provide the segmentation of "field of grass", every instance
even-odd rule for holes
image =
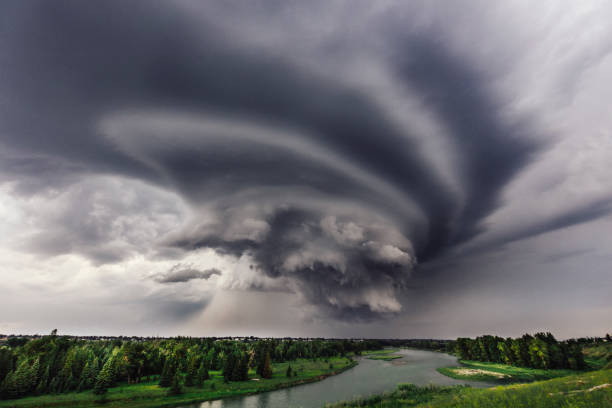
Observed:
[[[206,381],[203,388],[191,387],[185,387],[184,393],[176,396],[166,396],[167,389],[161,388],[157,385],[157,381],[151,381],[133,385],[123,385],[109,389],[104,406],[99,403],[100,398],[91,391],[20,398],[22,399],[0,401],[0,408],[27,408],[60,407],[83,408],[87,407],[132,408],[169,407],[196,402],[257,393],[320,380],[328,376],[337,374],[357,364],[349,358],[329,358],[325,361],[299,360],[289,363],[273,363],[273,375],[271,379],[253,380],[258,376],[251,370],[249,374],[250,381],[224,383],[221,371],[210,371],[211,379]],[[285,373],[289,364],[297,375],[288,379]]]
[[[583,348],[583,353],[585,357],[585,360],[590,367],[594,369],[612,369],[612,343],[606,343],[596,345],[588,346]]]
[[[492,382],[495,382],[503,384],[521,382],[531,382],[539,380],[544,380],[576,374],[576,371],[563,369],[547,370],[512,366],[496,363],[472,361],[461,361],[462,367],[448,367],[438,368],[437,371],[444,375],[455,379]]]
[[[358,407],[385,408],[415,407],[422,408],[556,408],[560,407],[575,408],[605,408],[612,407],[612,370],[605,370],[577,374],[544,381],[540,381],[528,384],[515,384],[486,389],[478,389],[461,386],[449,387],[434,386],[418,387],[410,384],[400,385],[396,391],[382,395],[349,402],[344,402],[327,406],[331,408],[354,408]]]
[[[373,360],[377,360],[390,361],[396,359],[402,358],[402,355],[393,354],[399,351],[399,349],[384,349],[380,350],[376,350],[364,352],[363,355],[367,358]]]

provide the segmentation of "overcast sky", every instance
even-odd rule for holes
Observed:
[[[0,3],[0,333],[45,333],[57,328],[67,334],[425,337],[452,337],[488,333],[506,336],[544,330],[563,338],[612,332],[612,5],[610,1],[275,1],[16,1]]]

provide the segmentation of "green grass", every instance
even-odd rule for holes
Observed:
[[[206,381],[203,388],[191,387],[185,387],[185,393],[175,396],[166,396],[167,389],[158,387],[156,380],[132,385],[122,385],[110,389],[106,396],[107,401],[103,406],[99,402],[99,397],[94,395],[92,391],[30,397],[13,400],[0,401],[0,408],[27,408],[60,407],[85,408],[85,407],[134,408],[169,407],[196,402],[257,393],[288,387],[299,384],[317,381],[331,375],[337,374],[357,364],[356,362],[345,358],[330,358],[326,361],[299,360],[288,363],[273,363],[273,375],[271,379],[251,380],[258,377],[251,369],[249,375],[250,381],[224,383],[221,371],[210,371],[211,379]],[[288,364],[297,373],[296,377],[286,378],[286,372]]]
[[[444,375],[455,379],[466,380],[494,382],[500,383],[531,382],[539,380],[544,380],[576,374],[576,371],[565,369],[559,369],[551,370],[527,368],[487,362],[469,361],[460,361],[462,367],[450,367],[438,368],[437,371]],[[468,373],[469,369],[474,372]]]
[[[401,385],[395,392],[359,400],[341,403],[329,406],[336,408],[353,408],[357,407],[384,408],[416,407],[421,408],[584,408],[605,408],[612,407],[612,370],[602,370],[572,375],[528,384],[517,384],[502,386],[486,389],[478,389],[461,386],[449,387],[430,386],[426,387],[418,387],[411,385]]]
[[[367,351],[362,354],[367,358],[371,360],[377,360],[390,361],[396,359],[402,358],[403,356],[395,354],[400,349],[390,349],[388,348],[386,349]]]
[[[587,346],[583,348],[583,353],[585,357],[587,364],[594,369],[600,369],[604,368],[608,369],[612,369],[612,343],[604,343],[600,344],[591,346]]]

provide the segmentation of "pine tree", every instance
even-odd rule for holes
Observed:
[[[178,395],[182,393],[183,391],[180,381],[180,375],[177,370],[174,374],[171,381],[170,387],[167,393],[167,395]]]
[[[98,374],[95,381],[93,392],[98,395],[103,395],[107,393],[109,387],[111,387],[114,381],[113,356],[111,356],[106,362]]]
[[[202,387],[205,381],[209,379],[210,377],[207,365],[205,361],[202,361],[196,375],[196,385],[200,387]]]
[[[292,370],[291,365],[289,365],[286,371],[286,376],[289,378],[291,378],[292,374]]]
[[[225,381],[228,382],[233,380],[234,378],[234,368],[236,364],[236,360],[235,355],[233,352],[228,352],[224,360],[223,369],[223,376]]]
[[[271,362],[270,353],[266,352],[265,358],[264,360],[264,364],[261,375],[262,377],[268,379],[272,377],[272,373]]]
[[[173,356],[169,356],[166,360],[160,377],[159,386],[162,387],[170,387],[175,373],[176,373],[176,366]]]

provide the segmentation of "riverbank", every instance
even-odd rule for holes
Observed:
[[[461,386],[432,386],[418,387],[411,384],[400,385],[394,392],[326,406],[329,408],[397,408],[401,407],[430,408],[469,408],[476,407],[499,408],[511,407],[520,408],[554,408],[562,406],[598,408],[606,408],[612,406],[612,370],[603,370],[577,374],[544,381],[539,381],[528,384],[518,384],[502,386],[486,389],[480,389]]]
[[[111,388],[105,397],[106,402],[102,405],[99,396],[95,395],[92,391],[51,395],[47,395],[10,400],[0,401],[0,408],[32,408],[55,407],[88,408],[92,407],[125,408],[151,408],[172,407],[213,400],[260,393],[318,381],[345,371],[357,365],[356,361],[347,358],[335,357],[324,360],[320,359],[316,361],[299,359],[288,363],[276,363],[272,365],[273,375],[271,379],[258,379],[252,369],[249,373],[249,381],[224,383],[221,371],[210,371],[211,379],[205,382],[203,388],[191,387],[184,387],[184,391],[181,395],[171,396],[166,395],[167,389],[158,387],[157,380],[130,385],[126,384]],[[289,378],[285,374],[290,364],[296,376]]]
[[[492,382],[501,384],[520,383],[530,382],[568,376],[576,374],[576,371],[565,369],[538,369],[514,366],[488,362],[469,361],[461,360],[461,366],[455,367],[442,367],[437,369],[438,372],[451,378],[460,380]]]

